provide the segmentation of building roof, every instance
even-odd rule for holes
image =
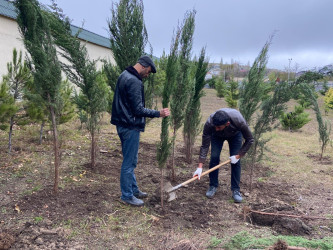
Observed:
[[[80,30],[78,37],[82,40],[90,42],[107,48],[110,48],[110,41],[109,39],[105,37],[92,32],[78,27],[73,25],[71,25],[72,36],[73,35],[75,35]],[[12,2],[7,0],[0,0],[0,15],[16,20],[17,16],[16,8]]]

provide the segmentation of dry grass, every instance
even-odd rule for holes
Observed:
[[[68,228],[71,239],[89,242],[89,245],[101,249],[111,244],[116,249],[148,249],[153,245],[159,249],[203,249],[208,246],[213,237],[223,238],[223,242],[227,241],[229,237],[242,230],[251,231],[259,237],[271,235],[271,231],[241,222],[235,218],[242,208],[233,204],[226,200],[215,201],[219,212],[229,214],[229,220],[223,221],[222,225],[213,223],[207,228],[174,228],[166,229],[161,225],[162,217],[156,214],[149,207],[137,208],[129,207],[119,202],[117,198],[113,197],[102,205],[109,208],[112,212],[95,217],[81,218]],[[300,189],[310,189],[314,186],[324,187],[328,190],[333,190],[333,148],[329,145],[324,155],[329,164],[323,164],[310,155],[319,155],[320,149],[316,117],[312,110],[307,110],[312,118],[311,122],[296,132],[285,131],[279,128],[264,136],[273,137],[268,144],[270,151],[260,165],[269,169],[270,173],[263,176],[266,181],[283,181]],[[44,145],[37,145],[38,131],[38,126],[27,126],[19,130],[15,129],[13,137],[13,145],[16,149],[12,155],[6,154],[7,133],[0,130],[0,171],[0,187],[10,193],[20,192],[24,190],[35,193],[38,187],[51,182],[53,161],[51,134],[46,134]],[[109,175],[88,173],[86,177],[83,164],[89,162],[90,137],[86,130],[77,130],[80,122],[76,121],[61,127],[63,156],[60,172],[61,179],[60,184],[63,190],[72,185],[90,187],[108,185],[118,188],[118,176],[112,176],[114,183],[110,183]],[[115,127],[109,124],[110,116],[105,114],[103,121],[99,138],[100,149],[120,154],[120,146]],[[227,107],[226,101],[216,97],[216,91],[212,89],[205,89],[205,95],[202,99],[202,123],[204,123],[210,114],[220,108]],[[156,144],[160,141],[161,119],[153,119],[148,124],[145,132],[141,134],[141,142],[148,144]],[[176,169],[185,177],[190,177],[196,166],[196,162],[189,166]],[[181,148],[183,143],[182,128],[177,133],[177,148]],[[229,180],[229,171],[220,171],[222,180]],[[209,201],[200,192],[200,200],[204,206],[208,201],[214,207],[213,202]],[[222,160],[226,159],[228,154],[227,145],[223,145]],[[201,143],[201,133],[197,138],[195,145],[198,149]],[[333,110],[325,118],[333,122]],[[145,182],[145,189],[158,184]],[[295,102],[291,101],[288,105],[289,110],[293,109]],[[191,204],[184,204],[179,199],[178,206],[191,206]],[[139,166],[138,173],[142,175],[143,166]],[[227,191],[221,191],[225,199]],[[322,108],[322,96],[319,102]],[[194,162],[199,157],[194,155]],[[153,168],[147,171],[158,171]],[[5,209],[0,214],[5,215]],[[157,162],[154,158],[151,162]],[[143,181],[141,177],[138,181]],[[45,183],[41,182],[44,178]]]

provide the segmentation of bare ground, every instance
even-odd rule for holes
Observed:
[[[125,205],[120,199],[119,177],[122,158],[120,144],[115,131],[106,123],[100,134],[100,152],[97,166],[92,170],[89,165],[89,138],[85,132],[63,132],[61,178],[59,192],[56,196],[52,193],[52,143],[49,135],[42,146],[31,140],[31,130],[26,130],[24,139],[17,141],[12,155],[7,155],[5,139],[0,146],[0,249],[58,249],[204,249],[209,248],[212,237],[226,240],[240,231],[248,231],[260,237],[272,235],[298,235],[311,239],[322,238],[326,236],[333,237],[333,194],[332,183],[326,180],[333,177],[333,158],[327,154],[322,161],[318,161],[318,154],[311,152],[303,152],[303,159],[311,162],[312,170],[308,173],[309,181],[293,176],[286,178],[287,171],[263,164],[258,164],[254,169],[252,191],[250,187],[249,169],[243,168],[241,186],[244,202],[238,205],[232,202],[230,188],[230,166],[223,166],[219,173],[220,186],[214,199],[206,199],[205,194],[208,187],[208,176],[176,191],[178,198],[171,202],[164,202],[164,208],[161,207],[160,181],[161,173],[156,160],[156,141],[152,140],[150,134],[146,132],[141,141],[138,166],[136,170],[137,179],[141,189],[150,194],[145,200],[145,206],[138,208]],[[175,163],[177,176],[172,185],[178,184],[190,178],[196,167],[195,158],[198,154],[199,144],[195,145],[194,164],[185,163],[182,143],[177,143]],[[243,213],[250,210],[298,216],[298,218],[275,215],[265,215],[253,213]],[[154,124],[149,124],[151,131],[157,129]],[[315,180],[323,180],[319,186]],[[300,168],[303,162],[299,162],[296,167]],[[0,138],[6,138],[3,132]],[[169,177],[165,177],[165,181],[170,181]],[[214,109],[207,105],[207,110]]]

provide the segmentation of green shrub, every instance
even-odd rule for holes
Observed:
[[[327,113],[329,109],[333,109],[333,88],[329,88],[325,95],[324,99],[325,103],[325,110]]]
[[[301,128],[311,120],[308,113],[304,112],[304,107],[298,105],[294,107],[294,111],[292,112],[286,113],[282,113],[281,118],[280,116],[280,121],[284,129],[295,130],[297,130]]]
[[[225,96],[227,89],[226,83],[223,81],[221,77],[220,77],[216,79],[215,84],[215,88],[217,92],[217,97],[221,98],[225,97]]]

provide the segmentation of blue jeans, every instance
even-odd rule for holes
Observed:
[[[211,139],[211,156],[209,168],[212,168],[220,163],[220,156],[225,139],[228,141],[229,146],[229,150],[230,156],[238,154],[240,149],[242,145],[242,141],[243,137],[241,132],[239,132],[231,138],[226,139],[222,137],[218,137],[213,135]],[[238,190],[238,192],[240,188],[239,186],[241,174],[241,166],[240,160],[235,164],[231,164],[231,191]],[[219,169],[209,173],[210,182],[210,186],[218,187],[219,184],[218,179]]]
[[[131,199],[135,193],[139,191],[137,184],[136,178],[134,173],[134,169],[136,168],[138,160],[138,151],[139,147],[140,131],[135,130],[126,128],[117,125],[117,132],[119,137],[121,141],[122,148],[123,160],[121,168],[120,180],[121,194],[122,192],[121,199],[126,200]]]

